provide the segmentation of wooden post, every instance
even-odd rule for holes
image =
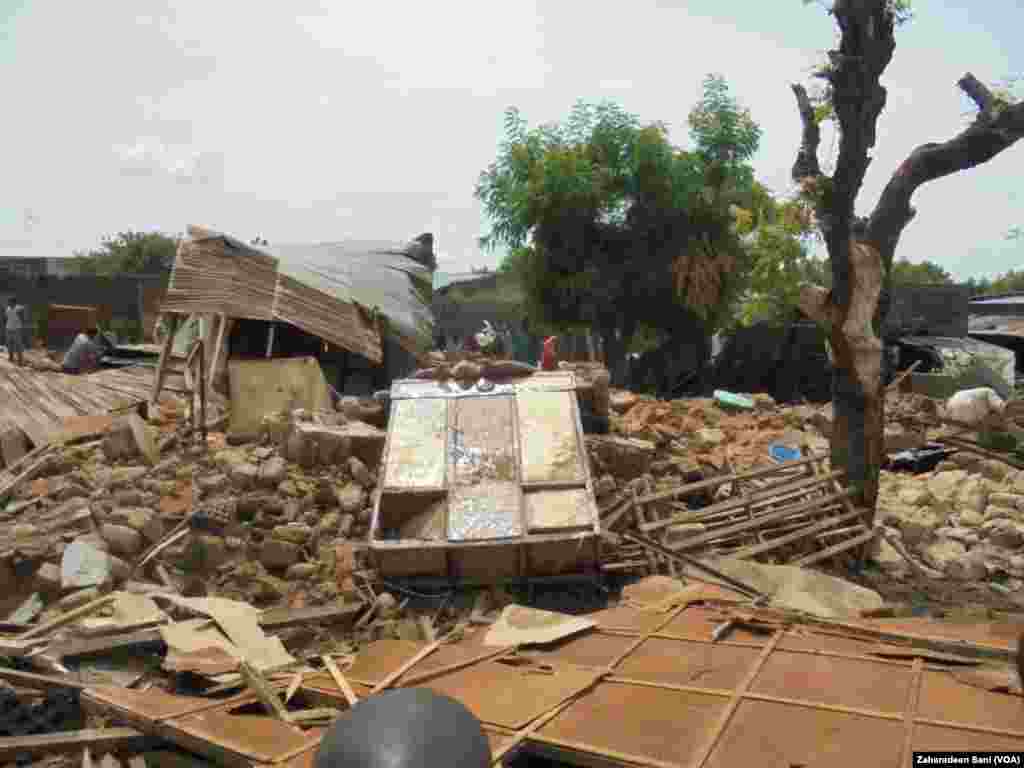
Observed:
[[[228,320],[225,314],[221,313],[216,315],[218,322],[218,327],[209,364],[209,379],[207,383],[208,387],[212,389],[226,337],[226,331],[228,324]]]
[[[150,400],[152,406],[156,405],[166,377],[166,369],[171,356],[175,337],[179,324],[179,315],[175,313],[168,313],[167,318],[168,334],[164,342],[159,359]]]
[[[208,445],[206,403],[207,399],[206,394],[206,364],[205,341],[199,340],[199,371],[198,382],[200,406],[200,430],[202,437],[204,447]]]
[[[274,340],[275,336],[276,324],[274,321],[270,321],[266,351],[266,357],[270,358],[272,354]]]

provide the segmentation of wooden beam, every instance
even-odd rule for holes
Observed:
[[[860,512],[853,511],[812,524],[793,533],[776,538],[760,544],[747,547],[731,552],[729,556],[738,559],[742,559],[756,556],[814,534],[820,531],[827,530],[846,521],[860,517]]]
[[[676,551],[691,549],[698,547],[725,536],[758,528],[769,522],[780,520],[800,512],[825,506],[844,497],[852,495],[852,490],[847,489],[839,493],[832,494],[756,517],[752,520],[728,526],[673,544],[670,548]]]
[[[160,393],[163,387],[169,361],[172,353],[175,336],[179,326],[180,316],[175,313],[169,313],[167,325],[168,333],[162,347],[154,379],[153,387],[149,402],[154,405],[158,402]]]
[[[133,728],[106,728],[102,729],[88,729],[29,736],[0,738],[0,757],[6,762],[13,762],[17,755],[45,756],[56,753],[78,753],[85,747],[98,754],[105,753],[126,748],[132,742],[141,742],[146,739],[145,735]]]
[[[769,504],[789,493],[807,491],[840,477],[844,474],[843,470],[835,470],[828,475],[812,477],[768,487],[740,497],[708,506],[690,513],[682,513],[667,519],[641,525],[641,530],[646,532],[681,523],[698,522],[720,513],[755,506]],[[643,503],[638,498],[637,503]]]
[[[673,489],[649,494],[638,498],[637,503],[644,504],[717,487],[730,482],[757,478],[779,473],[786,470],[806,465],[827,457],[822,454],[743,473],[712,478],[679,486]]]

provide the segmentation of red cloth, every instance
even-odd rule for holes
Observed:
[[[556,370],[556,348],[557,336],[552,336],[545,339],[543,343],[543,348],[541,366],[542,370],[547,371],[551,371]]]

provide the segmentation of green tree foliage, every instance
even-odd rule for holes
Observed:
[[[111,276],[122,274],[158,274],[168,272],[173,264],[178,243],[177,239],[157,232],[146,233],[127,231],[104,240],[99,248],[86,252],[75,253],[74,268],[80,274]]]
[[[499,269],[518,272],[526,295],[527,313],[536,321],[566,330],[589,328],[601,333],[612,368],[642,325],[670,335],[697,335],[703,338],[725,322],[744,286],[748,254],[733,223],[735,203],[749,196],[754,180],[749,161],[759,145],[760,130],[747,111],[735,104],[721,76],[706,79],[703,98],[689,116],[694,149],[686,152],[671,144],[664,123],[645,123],[613,104],[578,104],[564,123],[530,129],[515,108],[506,112],[506,136],[495,161],[481,174],[476,190],[493,227],[481,243],[486,247],[506,246],[511,250]]]
[[[907,286],[951,285],[955,282],[950,274],[939,265],[929,261],[914,263],[900,260],[893,263],[891,270],[892,284]]]
[[[801,200],[776,200],[763,185],[756,183],[752,186],[747,206],[735,209],[736,226],[748,251],[750,270],[747,280],[747,288],[735,317],[738,324],[747,325],[759,321],[782,323],[792,320],[801,284],[820,282],[827,272],[827,262],[810,254],[813,238],[811,207]]]

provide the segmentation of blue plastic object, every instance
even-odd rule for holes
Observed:
[[[781,462],[792,461],[800,459],[802,455],[799,449],[788,446],[778,443],[772,443],[769,448],[769,455],[774,459]]]

